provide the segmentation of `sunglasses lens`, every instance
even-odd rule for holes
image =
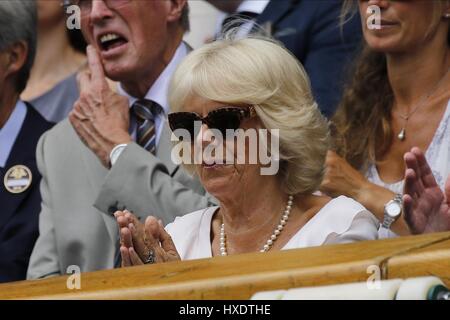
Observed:
[[[195,122],[200,120],[196,114],[188,112],[177,112],[175,113],[171,113],[168,115],[169,125],[171,129],[177,138],[183,141],[191,141],[196,138],[194,127]]]
[[[186,112],[181,112],[169,113],[168,118],[170,127],[174,134],[179,140],[186,141],[193,141],[199,132],[202,122],[207,124],[210,129],[216,129],[221,133],[223,138],[226,138],[226,129],[236,130],[240,127],[241,119],[249,115],[242,108],[234,107],[230,107],[228,108],[222,108],[209,112],[208,116],[203,121],[196,113]],[[197,121],[201,121],[197,124],[197,129],[195,125]]]
[[[224,138],[226,137],[226,129],[236,130],[239,128],[241,121],[241,113],[243,111],[239,108],[224,108],[220,109],[211,112],[208,116],[208,120],[210,127],[219,130]]]

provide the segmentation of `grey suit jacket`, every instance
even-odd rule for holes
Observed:
[[[92,152],[81,142],[68,120],[64,120],[41,137],[37,149],[37,160],[38,168],[42,175],[41,185],[42,203],[39,225],[40,235],[35,245],[28,268],[27,279],[33,279],[56,275],[65,274],[69,266],[76,265],[84,272],[112,268],[118,253],[118,229],[113,214],[117,209],[127,209],[135,213],[143,222],[147,215],[154,215],[160,218],[166,223],[171,222],[177,216],[216,204],[216,200],[205,192],[198,180],[186,173],[183,169],[172,162],[170,156],[171,150],[170,131],[165,124],[156,153],[156,157],[134,143],[129,144],[111,170],[106,169]]]

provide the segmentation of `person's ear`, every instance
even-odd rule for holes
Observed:
[[[20,42],[15,43],[9,47],[4,51],[6,54],[6,61],[5,75],[8,76],[13,75],[19,72],[25,64],[27,59],[28,53],[28,47],[27,43],[23,41],[18,41]]]
[[[184,7],[188,5],[187,0],[171,0],[170,3],[170,8],[168,16],[168,21],[171,22],[180,21],[183,11]]]

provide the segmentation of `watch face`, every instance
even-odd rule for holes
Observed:
[[[401,211],[401,206],[397,202],[393,201],[389,203],[388,203],[386,207],[386,213],[392,218],[396,218],[400,215]]]

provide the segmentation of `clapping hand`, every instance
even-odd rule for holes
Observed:
[[[121,242],[120,251],[122,259],[122,267],[141,265],[145,263],[156,263],[181,260],[174,244],[170,236],[165,230],[161,222],[154,217],[150,216],[146,219],[145,224],[142,224],[134,215],[127,211],[117,211],[115,215],[120,231],[120,236]]]
[[[436,181],[423,153],[419,148],[415,147],[409,152],[405,154],[404,159],[406,166],[403,202],[404,206],[404,218],[413,234],[419,234],[433,232],[450,231],[450,176],[448,177],[445,188],[445,195],[436,182]]]

